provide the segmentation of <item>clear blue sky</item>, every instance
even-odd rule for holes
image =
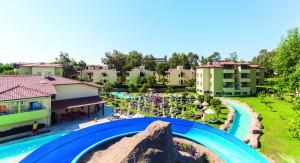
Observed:
[[[165,55],[170,56],[172,52],[187,52],[191,51],[206,56],[217,50],[224,57],[235,50],[242,59],[250,59],[257,54],[261,48],[273,49],[277,46],[281,36],[285,34],[288,29],[300,26],[300,1],[278,0],[195,0],[186,1],[182,0],[98,0],[18,0],[0,0],[0,62],[18,62],[53,61],[60,51],[68,52],[76,60],[82,59],[91,64],[100,63],[101,59],[105,52],[115,49],[125,52],[135,49],[147,54],[153,54],[156,58]]]

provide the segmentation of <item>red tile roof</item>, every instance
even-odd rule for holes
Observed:
[[[53,67],[60,68],[65,67],[61,64],[55,64],[40,62],[36,63],[19,63],[18,65],[21,67]]]
[[[92,105],[96,104],[103,103],[103,102],[99,96],[94,96],[90,97],[87,97],[71,99],[62,100],[54,101],[51,102],[52,110],[64,109],[69,108],[79,107],[88,105]]]
[[[27,98],[45,96],[49,96],[57,93],[56,92],[54,85],[80,84],[84,84],[99,88],[102,86],[94,84],[65,78],[56,76],[50,76],[46,78],[45,78],[41,75],[0,75],[0,100],[10,100],[23,98]]]

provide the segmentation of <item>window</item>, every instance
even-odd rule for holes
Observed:
[[[224,73],[224,79],[228,79],[232,78],[232,74],[228,73]]]
[[[235,95],[241,95],[241,92],[234,92]]]
[[[241,87],[250,87],[250,83],[248,82],[242,82],[241,85]]]
[[[243,92],[243,95],[248,95],[248,92]]]
[[[247,65],[241,65],[241,69],[249,69],[249,66]]]
[[[246,73],[242,73],[241,76],[241,78],[249,78],[248,74]]]
[[[200,86],[202,86],[202,82],[200,82]]]
[[[217,95],[222,95],[222,92],[217,91],[216,94]]]
[[[224,95],[232,95],[232,92],[224,92]]]
[[[200,73],[200,78],[202,78],[202,73]]]

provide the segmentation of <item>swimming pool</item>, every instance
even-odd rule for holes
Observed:
[[[240,105],[229,100],[222,100],[222,101],[227,103],[228,104],[234,109],[236,110],[235,116],[231,125],[228,131],[228,133],[229,133],[237,137],[242,140],[248,135],[248,132],[250,128],[251,116],[248,110],[244,108]]]
[[[36,136],[26,139],[24,139],[5,144],[4,145],[0,145],[0,162],[6,163],[17,162],[24,157],[36,149],[45,144],[49,142],[65,135],[70,132],[61,132],[63,133],[59,133],[43,136]]]
[[[124,92],[111,92],[110,94],[118,98],[128,99],[131,98],[136,98],[136,96],[133,96],[128,94]]]

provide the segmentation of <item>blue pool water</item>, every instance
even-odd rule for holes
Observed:
[[[69,132],[61,132],[63,133],[59,133],[45,136],[36,137],[38,136],[33,137],[29,139],[21,140],[13,142],[8,144],[0,145],[0,162],[7,163],[14,162],[18,162],[19,159],[25,156],[36,149],[45,144],[53,140],[63,136],[67,134]]]
[[[251,117],[250,113],[242,106],[236,103],[232,102],[228,100],[222,100],[231,106],[232,108],[236,110],[236,113],[233,122],[228,131],[228,133],[229,133],[237,137],[242,140],[247,136],[248,132],[250,127]]]
[[[123,92],[112,92],[109,94],[113,95],[118,98],[128,99],[131,98],[136,98],[136,96],[128,95],[127,93]]]

